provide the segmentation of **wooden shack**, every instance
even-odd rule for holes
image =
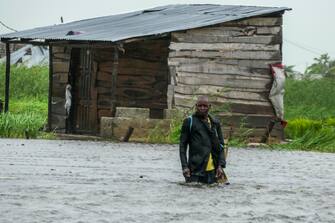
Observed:
[[[12,43],[26,43],[49,46],[50,58],[50,77],[48,126],[50,130],[72,133],[98,135],[101,117],[114,117],[116,107],[150,108],[150,118],[164,118],[164,109],[189,109],[194,106],[197,95],[208,95],[211,101],[217,109],[225,108],[218,112],[225,125],[238,129],[242,123],[245,127],[253,129],[253,135],[263,135],[270,120],[275,116],[273,107],[268,97],[273,81],[269,65],[282,62],[282,15],[287,8],[244,6],[201,5],[169,5],[142,11],[75,22],[2,35],[0,40],[8,45]],[[72,101],[71,111],[68,115],[64,109],[65,99],[65,91],[67,84],[71,85]],[[7,75],[9,80],[9,68],[7,68]],[[5,102],[8,108],[8,98]],[[280,129],[275,134],[282,133]]]

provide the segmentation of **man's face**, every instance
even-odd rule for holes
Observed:
[[[197,104],[196,105],[196,110],[199,114],[204,115],[204,116],[208,114],[210,107],[210,105],[208,101],[206,100],[198,100]]]

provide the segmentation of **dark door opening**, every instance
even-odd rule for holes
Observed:
[[[86,134],[93,135],[97,134],[97,93],[95,85],[95,79],[96,73],[94,69],[93,62],[93,50],[86,48],[76,48],[72,50],[71,57],[71,70],[69,79],[72,87],[72,114],[70,115],[69,126],[70,132],[80,134]]]

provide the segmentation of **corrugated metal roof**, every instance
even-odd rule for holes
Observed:
[[[116,15],[107,16],[77,21],[68,23],[37,28],[7,34],[0,36],[2,39],[7,38],[24,38],[54,40],[69,40],[92,41],[110,41],[114,42],[131,38],[138,37],[156,35],[182,30],[207,26],[240,19],[283,11],[291,9],[284,7],[269,7],[247,6],[225,5],[199,4],[191,5],[171,5],[158,7],[146,10]],[[71,31],[81,33],[76,35],[66,35]]]

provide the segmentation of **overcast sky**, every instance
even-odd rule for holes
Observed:
[[[231,5],[281,6],[293,8],[293,11],[287,11],[284,15],[284,30],[283,35],[284,39],[283,52],[285,65],[296,65],[296,70],[303,71],[305,67],[313,62],[313,58],[318,56],[323,53],[328,53],[334,60],[335,56],[335,30],[334,26],[335,16],[335,0],[329,0],[308,1],[304,0],[205,0],[201,1],[195,0],[163,0],[159,1],[149,0],[120,0],[116,1],[108,0],[92,0],[94,1],[72,0],[0,0],[0,21],[17,30],[21,30],[60,23],[60,17],[63,16],[65,22],[69,22],[83,19],[134,11],[163,5],[172,4],[210,3],[214,4]],[[0,24],[0,33],[12,32]]]

